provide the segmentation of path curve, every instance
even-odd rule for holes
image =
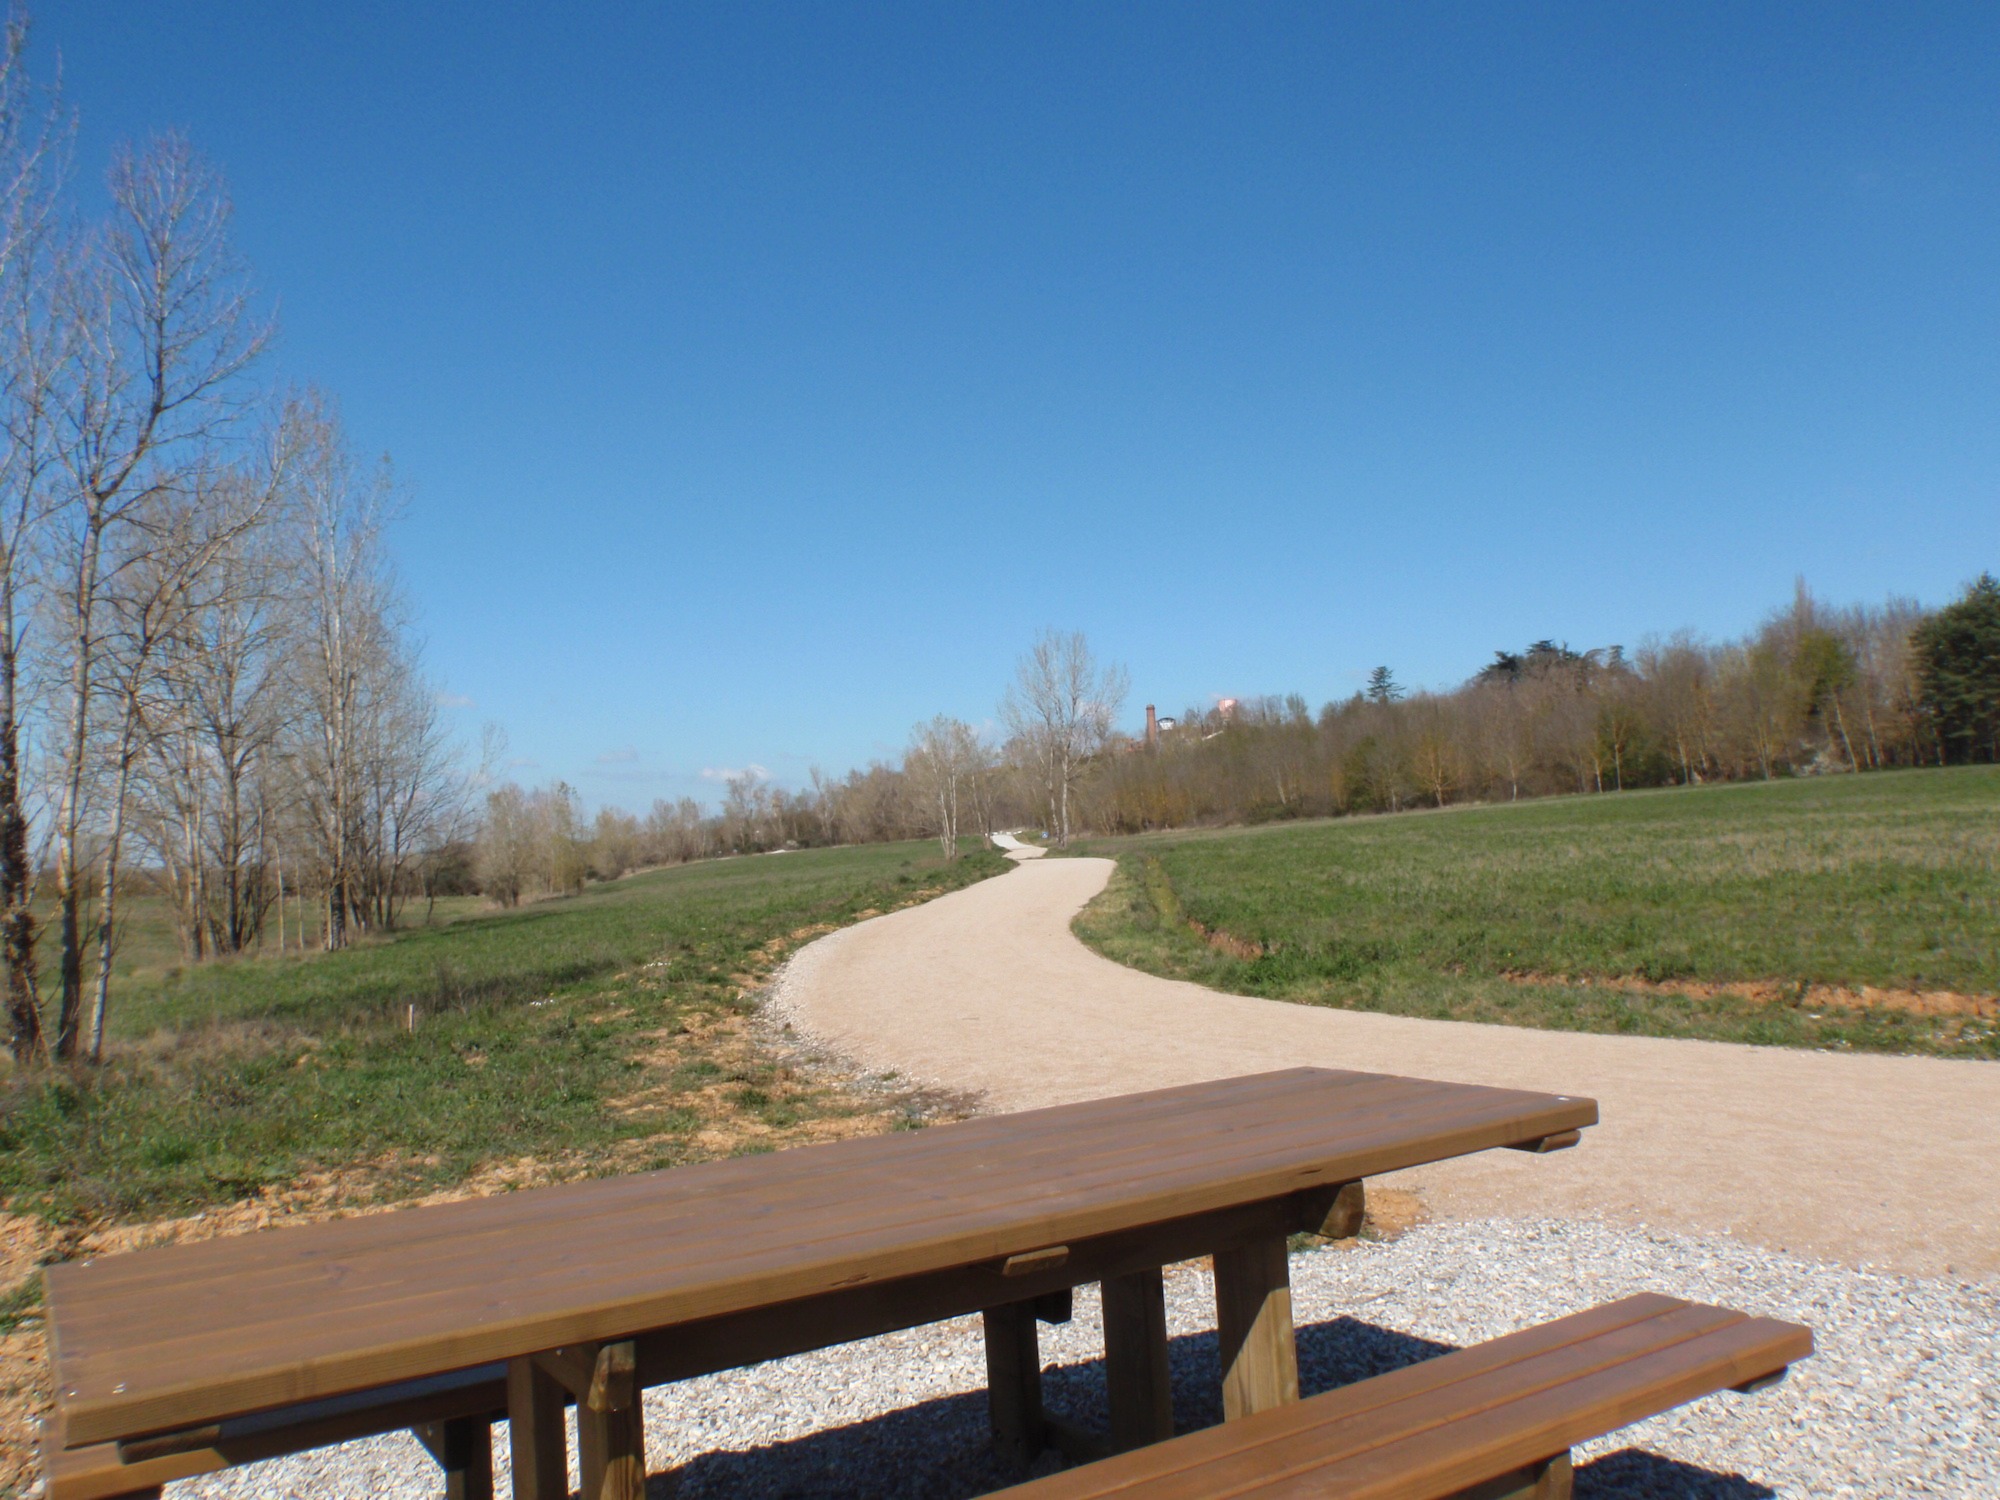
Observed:
[[[794,1026],[872,1067],[978,1094],[1001,1112],[1308,1063],[1598,1097],[1603,1121],[1576,1150],[1539,1159],[1501,1151],[1396,1176],[1438,1215],[1588,1215],[1668,1229],[1722,1231],[1779,1249],[1918,1274],[2000,1275],[2000,1063],[1834,1054],[1706,1042],[1566,1033],[1351,1012],[1231,995],[1126,969],[1091,952],[1068,930],[1071,919],[1108,881],[1111,860],[1041,859],[927,904],[868,921],[809,944],[786,970],[781,1002]]]

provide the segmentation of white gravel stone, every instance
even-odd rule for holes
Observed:
[[[1354,1244],[1293,1257],[1303,1385],[1314,1391],[1639,1291],[1655,1291],[1800,1321],[1815,1328],[1819,1351],[1777,1388],[1749,1396],[1717,1395],[1580,1450],[1577,1495],[1602,1500],[1932,1496],[1987,1500],[2000,1495],[2000,1288],[1844,1269],[1722,1239],[1650,1233],[1587,1222],[1502,1220],[1420,1226],[1391,1244]],[[646,1398],[650,1468],[676,1472],[681,1497],[882,1497],[888,1500],[955,1500],[1019,1479],[987,1454],[979,1320],[971,1317],[660,1389]],[[169,1497],[429,1497],[442,1493],[438,1472],[412,1438],[398,1434],[169,1486]],[[1218,1420],[1212,1297],[1206,1272],[1193,1264],[1169,1271],[1168,1299],[1178,1422],[1183,1428]],[[1042,1330],[1048,1404],[1093,1424],[1103,1424],[1100,1326],[1094,1289],[1080,1289],[1072,1324]],[[505,1494],[505,1428],[496,1431],[496,1457]],[[1045,1454],[1036,1473],[1060,1466]]]

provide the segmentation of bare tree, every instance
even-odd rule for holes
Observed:
[[[172,886],[183,951],[191,959],[242,951],[259,937],[264,912],[275,897],[266,880],[280,796],[272,760],[284,710],[282,671],[291,583],[290,529],[278,520],[288,492],[297,431],[283,420],[273,432],[259,468],[230,476],[247,493],[238,504],[243,524],[222,535],[192,596],[185,620],[164,642],[149,717],[146,760],[138,809],[137,830]]]
[[[35,961],[34,869],[23,789],[24,647],[30,576],[60,454],[55,425],[55,390],[67,362],[69,323],[52,307],[66,264],[56,206],[73,126],[59,99],[34,87],[24,68],[27,24],[18,10],[7,17],[0,43],[0,528],[0,966],[5,969],[11,1055],[20,1063],[46,1055]]]
[[[101,677],[107,703],[108,777],[105,822],[99,849],[99,903],[96,916],[97,964],[87,1043],[91,1060],[101,1059],[112,962],[116,947],[118,882],[133,776],[162,718],[171,713],[163,673],[167,647],[197,616],[226,602],[218,596],[231,585],[230,573],[216,563],[265,515],[274,490],[241,484],[239,474],[196,472],[177,485],[152,485],[142,513],[116,535],[136,549],[107,568],[101,605],[106,626],[100,644]]]
[[[642,864],[641,852],[642,830],[638,819],[629,813],[612,807],[601,807],[592,825],[589,859],[590,873],[599,880],[614,880]]]
[[[947,861],[957,858],[961,800],[968,781],[984,761],[976,734],[969,725],[941,713],[915,729],[905,759],[905,773],[932,815],[932,823]]]
[[[1434,806],[1443,807],[1459,786],[1463,772],[1462,748],[1468,740],[1451,701],[1425,692],[1409,705],[1408,713],[1415,718],[1414,731],[1410,737],[1410,758],[1412,769],[1423,789],[1431,795]]]
[[[62,991],[55,1056],[74,1057],[82,1030],[86,807],[98,706],[104,694],[105,598],[118,570],[145,558],[144,519],[162,495],[186,486],[204,447],[237,412],[231,387],[266,342],[267,331],[249,316],[247,278],[228,241],[229,204],[218,177],[180,136],[155,139],[143,152],[120,151],[108,176],[112,219],[91,241],[69,301],[76,350],[57,394],[62,479],[53,519],[56,581],[52,600],[66,660],[65,718],[60,731],[61,780],[55,824]]]
[[[1684,785],[1701,780],[1707,768],[1713,718],[1710,685],[1710,655],[1690,634],[1681,631],[1665,643],[1649,642],[1639,650],[1638,663],[1647,715],[1667,741]]]
[[[1099,666],[1080,632],[1045,631],[1017,664],[1016,679],[1000,705],[1003,719],[1038,771],[1048,796],[1051,823],[1059,844],[1066,847],[1072,834],[1072,800],[1088,759],[1105,744],[1128,690],[1129,680],[1122,666]]]
[[[1530,691],[1518,681],[1475,680],[1468,694],[1479,749],[1485,762],[1504,778],[1509,801],[1518,800],[1522,783],[1532,769],[1534,758],[1534,720]]]
[[[581,810],[574,789],[559,781],[527,791],[511,783],[492,790],[486,801],[486,814],[477,849],[476,866],[482,890],[503,906],[514,906],[527,893],[573,894],[583,888],[588,871],[589,854],[583,831]]]
[[[974,732],[970,741],[970,758],[964,772],[966,794],[970,801],[977,831],[982,837],[990,838],[996,829],[996,809],[1000,806],[1003,794],[1000,776],[1002,762],[986,739]]]
[[[288,713],[284,753],[294,772],[309,853],[325,908],[324,948],[344,948],[363,891],[356,857],[366,815],[369,696],[395,653],[392,586],[381,533],[389,491],[387,474],[364,476],[356,471],[338,421],[323,398],[307,397],[296,404],[292,418],[301,433],[292,515],[293,541],[301,566],[287,676],[297,700]]]
[[[503,907],[515,907],[530,883],[533,859],[533,831],[525,792],[511,782],[491,790],[486,799],[485,814],[475,854],[475,872],[482,892]]]
[[[838,785],[816,764],[809,768],[812,807],[819,825],[821,843],[829,845],[837,842],[839,833]]]
[[[422,677],[406,634],[393,628],[367,662],[359,745],[360,790],[350,858],[350,915],[369,931],[389,931],[397,927],[403,905],[417,889],[417,867],[466,831],[467,784],[445,730],[435,689]]]

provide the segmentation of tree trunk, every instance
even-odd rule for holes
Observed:
[[[1858,770],[1859,766],[1844,721],[1844,715],[1837,693],[1831,699],[1835,724],[1848,761],[1850,770]]]
[[[95,587],[101,542],[94,517],[78,565],[71,684],[72,700],[64,786],[59,810],[57,871],[61,945],[60,964],[61,996],[55,1056],[60,1061],[73,1060],[80,1042],[83,1005],[81,891],[78,844],[81,833],[83,784],[89,748],[89,715],[94,648]]]
[[[135,708],[128,705],[126,727],[122,735],[116,785],[103,858],[98,933],[98,966],[89,1032],[88,1055],[93,1063],[101,1062],[112,964],[116,938],[114,928],[120,848],[132,766]]]
[[[10,604],[0,604],[0,964],[5,964],[11,1052],[17,1065],[46,1057],[35,965],[35,919],[32,907],[33,873],[30,862],[27,820],[22,807],[16,689],[18,663]]]
[[[80,1038],[82,1015],[82,966],[81,893],[77,884],[78,876],[70,846],[66,843],[58,854],[58,896],[61,946],[60,963],[61,998],[55,1056],[60,1062],[75,1058]]]
[[[1072,769],[1069,755],[1066,749],[1060,754],[1059,765],[1060,780],[1059,797],[1059,845],[1066,848],[1069,842],[1070,829],[1069,797],[1072,775]]]

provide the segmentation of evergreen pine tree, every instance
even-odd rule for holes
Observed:
[[[2000,580],[1984,572],[1966,590],[1961,599],[1934,614],[1917,627],[1912,637],[1924,703],[1937,733],[1944,758],[1953,762],[2000,761]]]

